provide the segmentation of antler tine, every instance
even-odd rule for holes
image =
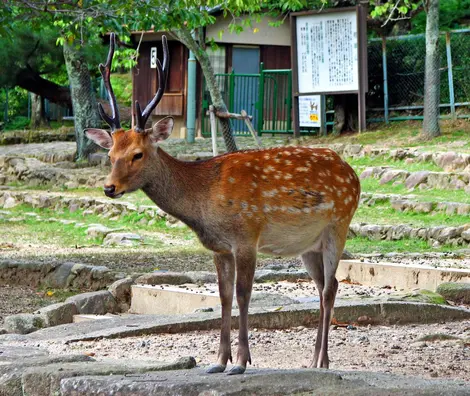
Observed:
[[[110,81],[111,67],[114,53],[115,45],[115,34],[111,32],[110,41],[110,46],[107,58],[106,65],[100,64],[99,67],[109,97],[109,101],[111,109],[112,115],[111,117],[105,112],[103,106],[99,102],[99,111],[102,118],[111,128],[113,133],[116,130],[121,128],[120,122],[119,111],[117,104],[116,98],[113,91]]]
[[[166,36],[162,36],[163,58],[163,65],[157,58],[156,62],[159,85],[158,89],[154,97],[151,102],[150,101],[142,113],[140,105],[137,100],[135,103],[136,117],[136,127],[134,128],[136,132],[143,132],[145,129],[145,125],[151,113],[156,107],[161,100],[163,96],[165,89],[168,76],[169,56],[168,45]]]

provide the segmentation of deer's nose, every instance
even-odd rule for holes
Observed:
[[[113,195],[115,192],[115,185],[105,185],[104,187],[104,191],[105,195],[109,196],[113,196]]]

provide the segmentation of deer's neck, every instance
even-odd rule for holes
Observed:
[[[152,179],[143,189],[150,199],[164,211],[186,223],[193,228],[197,228],[198,223],[204,216],[204,209],[207,203],[212,178],[214,171],[210,164],[200,163],[189,163],[180,161],[174,158],[158,147],[156,158],[153,164],[152,175]]]

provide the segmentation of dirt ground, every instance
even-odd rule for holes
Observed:
[[[351,330],[333,326],[330,335],[330,368],[338,370],[363,370],[433,378],[470,380],[470,321],[426,325],[357,327]],[[108,339],[89,342],[81,342],[65,345],[61,341],[37,345],[49,349],[52,354],[84,353],[101,361],[111,359],[170,361],[183,356],[194,356],[199,365],[204,366],[216,361],[218,347],[219,331],[203,331],[181,334],[165,334],[142,337],[131,337],[123,339]],[[313,347],[316,335],[316,329],[300,327],[292,329],[271,331],[253,328],[250,333],[252,364],[248,369],[265,368],[301,368],[309,365],[313,355]],[[421,337],[442,334],[456,339],[423,341]],[[232,331],[232,352],[236,357],[237,332]]]
[[[3,324],[5,316],[21,313],[30,313],[44,306],[57,302],[57,299],[52,296],[47,296],[46,291],[38,291],[32,288],[18,286],[0,285],[0,328]]]

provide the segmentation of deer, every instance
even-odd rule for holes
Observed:
[[[176,159],[164,151],[157,143],[170,137],[174,123],[173,117],[165,117],[146,130],[146,121],[163,97],[169,69],[169,56],[167,40],[163,35],[163,62],[157,59],[158,88],[156,94],[143,111],[136,100],[134,126],[127,131],[121,127],[116,99],[110,83],[111,64],[114,52],[115,38],[112,33],[106,65],[99,66],[109,96],[111,116],[99,104],[99,112],[112,131],[92,128],[86,130],[87,137],[110,152],[111,170],[105,182],[104,193],[111,198],[117,198],[140,189],[162,210],[180,220],[196,233],[203,246],[213,252],[221,304],[221,322],[220,339],[217,361],[208,367],[207,373],[220,373],[225,371],[229,360],[233,364],[230,339],[232,306],[235,287],[239,313],[238,348],[235,362],[227,374],[243,374],[251,360],[248,338],[248,312],[258,252],[279,256],[299,256],[316,285],[320,298],[319,322],[312,363],[312,368],[329,368],[328,336],[338,284],[335,273],[344,248],[351,220],[357,208],[360,197],[360,182],[354,170],[333,151],[327,148],[283,147],[231,152],[205,160],[187,162]]]

